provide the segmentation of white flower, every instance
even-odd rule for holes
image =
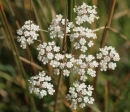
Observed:
[[[39,98],[42,98],[47,95],[47,93],[51,95],[54,95],[52,94],[56,91],[53,89],[53,85],[49,82],[51,79],[51,77],[47,76],[46,75],[44,71],[40,72],[39,71],[39,75],[33,76],[29,79],[31,80],[28,80],[30,85],[29,86],[30,93],[34,92],[34,93],[38,95]],[[43,79],[45,80],[40,80]]]
[[[51,66],[55,68],[60,66],[60,62],[59,62],[55,60],[51,60],[50,63]]]
[[[88,103],[89,99],[88,100],[88,96],[85,96],[83,100],[84,100],[85,103]]]
[[[89,62],[93,60],[94,59],[96,58],[92,55],[89,55],[85,58],[87,63],[88,62]]]
[[[93,77],[97,76],[96,75],[96,71],[92,70],[94,69],[88,68],[87,73],[88,74],[92,76]]]
[[[62,60],[64,57],[64,55],[58,53],[56,54],[55,55],[55,59],[58,60]]]
[[[86,52],[87,48],[86,46],[81,46],[81,49],[79,49],[83,52]]]
[[[79,69],[78,74],[84,75],[85,74],[85,70],[83,69]]]
[[[85,75],[81,75],[80,78],[81,81],[85,82],[87,79],[87,77]]]
[[[109,69],[110,69],[114,70],[116,67],[116,63],[110,62],[108,65]]]
[[[56,37],[60,38],[64,38],[64,33],[65,27],[64,29],[65,25],[65,19],[61,17],[64,17],[61,15],[56,15],[56,18],[53,20],[52,21],[50,27],[48,29],[50,32],[50,38],[52,38],[52,39]],[[70,28],[73,28],[74,27],[73,23],[68,21],[67,19],[66,21],[67,22],[66,26],[67,24],[66,29],[66,33],[69,33],[70,32]]]
[[[41,30],[38,28],[40,27],[34,24],[33,25],[33,21],[27,20],[29,21],[26,21],[24,25],[19,29],[17,30],[17,34],[20,36],[17,36],[18,43],[19,41],[21,45],[19,46],[22,47],[24,49],[26,49],[26,43],[30,44],[29,45],[34,43],[34,40],[37,40],[37,37],[40,35],[36,33],[38,32],[37,31]]]
[[[80,25],[81,24],[84,22],[92,23],[94,20],[95,19],[96,19],[100,18],[95,15],[97,13],[94,6],[92,7],[93,6],[89,6],[84,3],[82,5],[74,8],[74,12],[77,13],[77,17],[75,18],[76,22],[76,24]]]
[[[47,50],[48,52],[52,50],[52,47],[51,46],[47,46],[46,48],[46,52]]]
[[[60,63],[60,69],[63,69],[65,67],[65,63]]]
[[[55,52],[59,52],[60,51],[60,47],[54,46],[54,48],[53,48]]]
[[[42,64],[44,64],[48,63],[48,59],[45,57],[43,57],[41,61],[44,63]]]
[[[89,65],[91,68],[98,67],[98,62],[94,61],[92,62],[90,62]]]
[[[94,100],[92,96],[92,93],[93,87],[89,85],[88,86],[84,84],[86,83],[81,83],[78,81],[76,81],[73,83],[74,87],[70,87],[69,90],[69,94],[67,94],[66,98],[68,99],[66,100],[71,100],[71,104],[70,107],[74,109],[76,109],[77,105],[78,103],[81,108],[85,107],[86,104],[89,103],[87,104],[92,104]]]
[[[88,44],[89,47],[92,47],[94,44],[91,40]]]
[[[60,70],[58,69],[54,69],[54,73],[55,75],[59,75],[60,74]]]
[[[107,69],[107,62],[103,60],[101,60],[100,65],[100,70],[102,71],[106,71]]]
[[[47,58],[51,60],[52,58],[53,60],[54,55],[50,52],[48,53],[47,54]]]
[[[39,54],[40,55],[44,55],[45,54],[45,50],[44,49],[40,49]]]
[[[68,77],[70,73],[70,70],[69,72],[66,68],[64,71],[63,69],[63,75]]]
[[[97,55],[97,59],[101,59],[102,57],[102,53],[97,54],[99,53],[95,54]]]
[[[73,63],[71,62],[67,62],[66,65],[66,67],[71,68],[73,67]]]
[[[81,38],[79,42],[82,46],[85,45],[86,41],[84,38]]]
[[[76,42],[75,41],[74,47],[75,49],[79,49],[80,48],[80,44]]]
[[[114,50],[116,49],[111,46],[107,47],[109,46],[105,46],[104,48],[100,48],[99,51],[100,51],[97,55],[97,59],[98,59],[102,60],[100,62],[100,70],[102,71],[106,71],[107,69],[108,68],[114,70],[116,66],[116,63],[110,62],[113,61],[119,61],[120,59],[119,54]]]

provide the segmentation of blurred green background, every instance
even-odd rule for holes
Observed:
[[[38,52],[35,49],[38,43],[36,43],[33,45],[29,46],[27,50],[22,50],[19,46],[19,44],[16,40],[16,30],[22,26],[26,20],[32,20],[42,28],[42,29],[47,30],[50,23],[52,19],[54,19],[56,14],[61,14],[65,16],[67,0],[33,0],[30,4],[30,0],[0,0],[4,9],[10,29],[8,29],[3,17],[2,13],[0,13],[0,112],[37,112],[53,112],[54,96],[47,96],[46,98],[40,99],[33,94],[31,97],[27,89],[27,85],[26,81],[32,76],[37,74],[39,70],[45,70],[52,75],[52,68],[49,66],[44,66],[37,60],[37,56]],[[94,105],[89,105],[84,109],[70,110],[68,102],[64,101],[66,90],[68,89],[66,85],[73,81],[72,76],[68,79],[63,79],[63,82],[61,84],[59,97],[58,104],[58,112],[100,112],[130,112],[130,0],[117,0],[116,3],[112,20],[111,27],[108,32],[107,39],[105,45],[114,46],[116,50],[120,55],[120,60],[117,64],[117,68],[113,71],[109,70],[106,72],[100,72],[98,78],[96,85],[94,98],[95,98]],[[75,0],[75,5],[81,5],[83,1],[89,5],[97,5],[97,15],[101,18],[97,20],[91,25],[88,25],[89,28],[95,29],[104,26],[106,24],[111,0]],[[103,29],[96,32],[98,38],[95,41],[95,46],[88,52],[94,54],[97,52],[100,45],[101,39],[103,33]],[[50,41],[48,33],[40,32],[40,36],[43,41]],[[56,86],[57,82],[57,75],[53,78],[53,82]],[[87,83],[92,84],[93,79],[89,78]],[[14,53],[15,50],[15,53],[17,48],[19,55]],[[11,37],[16,41],[13,43]],[[20,60],[23,63],[20,66]],[[15,44],[16,50],[14,46],[14,45]],[[2,12],[2,8],[0,11]],[[73,20],[73,18],[70,19]]]

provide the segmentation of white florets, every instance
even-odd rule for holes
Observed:
[[[116,67],[116,63],[110,61],[119,61],[120,59],[119,55],[112,46],[107,47],[106,45],[104,48],[100,48],[100,50],[98,51],[100,51],[97,55],[97,59],[98,59],[102,60],[100,62],[100,70],[102,71],[106,71],[107,69],[108,68],[114,70]]]
[[[30,44],[29,45],[34,43],[34,40],[37,40],[37,38],[39,35],[40,34],[36,34],[38,33],[36,32],[40,30],[38,25],[36,25],[32,22],[34,21],[27,20],[29,21],[26,21],[24,25],[19,29],[17,30],[17,34],[20,36],[17,36],[17,41],[21,43],[20,47],[23,47],[21,48],[26,49],[26,43]]]
[[[69,90],[69,94],[67,94],[66,98],[68,99],[66,100],[71,100],[71,104],[70,107],[74,109],[76,109],[77,105],[80,105],[78,106],[82,108],[85,107],[87,103],[89,104],[93,104],[94,100],[94,98],[92,96],[92,90],[94,90],[94,88],[92,86],[88,85],[88,86],[84,83],[79,83],[81,82],[77,81],[73,83],[74,87],[70,87]]]
[[[56,18],[53,20],[52,21],[50,27],[48,29],[50,33],[50,38],[52,38],[52,39],[56,37],[61,38],[65,37],[64,36],[65,28],[66,26],[66,33],[69,33],[71,28],[75,27],[73,26],[75,25],[71,22],[68,22],[68,19],[66,22],[67,22],[65,27],[65,21],[65,20],[62,15],[56,15]]]
[[[35,76],[33,76],[29,79],[31,80],[28,80],[30,85],[29,84],[29,89],[30,93],[36,93],[34,94],[38,95],[39,98],[42,98],[48,94],[50,95],[54,95],[53,94],[55,91],[52,84],[50,83],[51,79],[51,77],[47,76],[44,71],[40,72],[39,73],[39,74]]]
[[[88,6],[87,4],[83,3],[82,5],[74,8],[74,12],[77,13],[77,17],[75,18],[76,22],[76,24],[80,25],[85,22],[87,22],[91,24],[93,21],[94,23],[94,19],[96,19],[100,18],[96,16],[97,13],[95,9],[96,9],[96,6]]]
[[[105,46],[104,48],[99,48],[99,52],[96,56],[96,58],[100,60],[99,63],[96,61],[94,56],[92,55],[86,55],[86,53],[90,47],[94,46],[93,40],[97,38],[96,34],[91,30],[91,29],[80,26],[82,23],[87,22],[91,24],[94,20],[100,18],[96,16],[97,12],[96,11],[96,6],[88,6],[87,4],[83,3],[82,5],[74,8],[74,12],[77,14],[75,20],[76,25],[72,22],[69,22],[69,20],[64,19],[62,15],[56,15],[56,18],[52,20],[52,21],[48,29],[50,33],[50,37],[54,41],[50,42],[44,42],[38,45],[37,49],[39,53],[38,54],[38,60],[42,62],[45,66],[45,64],[49,64],[53,68],[53,72],[56,76],[62,74],[67,77],[71,75],[71,73],[76,75],[72,75],[78,80],[73,83],[74,87],[70,87],[69,90],[69,94],[67,94],[66,98],[71,101],[71,103],[70,107],[74,109],[76,109],[77,105],[82,108],[86,106],[87,102],[89,104],[93,104],[94,100],[92,96],[92,90],[94,89],[91,85],[86,85],[85,82],[88,78],[86,75],[87,74],[92,77],[95,77],[96,75],[95,67],[98,67],[100,64],[100,70],[105,72],[108,68],[114,70],[116,67],[116,63],[113,61],[119,61],[120,58],[118,53],[116,52],[114,48],[110,46],[110,47]],[[42,98],[48,94],[53,95],[55,91],[52,84],[50,83],[51,79],[51,77],[47,76],[43,70],[42,72],[41,72],[37,75],[32,77],[28,80],[30,85],[29,86],[30,93],[34,93],[38,95],[39,98]],[[20,42],[20,46],[24,49],[26,48],[26,44],[33,44],[39,35],[36,33],[40,30],[39,26],[35,25],[31,20],[25,22],[25,23],[21,28],[17,30],[18,37],[17,38],[18,42]],[[71,53],[66,53],[64,48],[64,50],[61,50],[59,46],[57,46],[54,40],[56,36],[62,40],[65,36],[70,37],[69,38],[73,45]],[[66,45],[62,47],[66,47],[66,51],[70,49],[67,45]],[[80,50],[80,54],[78,53]]]

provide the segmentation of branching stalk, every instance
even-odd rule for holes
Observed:
[[[56,112],[57,106],[58,97],[60,85],[61,79],[62,79],[63,69],[60,69],[60,73],[57,86],[56,95],[54,108],[54,112]],[[66,13],[65,24],[65,28],[63,41],[62,48],[62,54],[64,55],[66,52],[66,33],[67,19],[67,7],[66,9]]]
[[[108,28],[109,28],[111,24],[112,18],[114,12],[114,8],[115,6],[116,0],[111,0],[111,3],[109,8],[108,17],[107,24],[106,22],[105,28],[103,32],[102,39],[100,45],[101,48],[104,47],[106,40],[108,32]],[[94,95],[96,88],[97,79],[99,74],[100,67],[97,67],[96,70],[96,76],[93,81],[93,85],[95,89],[93,93],[93,95]],[[100,63],[100,60],[97,61]]]
[[[16,57],[21,70],[21,72],[23,76],[23,77],[25,80],[25,81],[28,89],[28,85],[25,72],[21,61],[19,58],[19,53],[16,46],[13,36],[8,23],[4,10],[3,6],[2,5],[0,1],[0,10],[2,14],[2,16],[6,25],[7,29],[9,33],[10,38],[12,45],[13,48],[16,54]],[[29,98],[30,96],[32,103],[33,101],[33,107],[34,111],[37,111],[36,106],[33,100],[31,99],[33,99],[29,94]]]

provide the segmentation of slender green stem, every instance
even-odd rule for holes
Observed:
[[[9,33],[10,38],[12,43],[13,48],[16,53],[16,56],[21,69],[22,74],[25,80],[25,72],[22,64],[19,58],[19,54],[14,40],[11,30],[10,30],[8,22],[2,5],[0,2],[0,9],[5,22],[7,29]]]
[[[19,58],[19,53],[16,46],[13,36],[8,23],[4,10],[4,9],[1,3],[0,4],[0,10],[4,19],[4,21],[6,25],[7,29],[9,33],[10,38],[12,45],[13,48],[15,52],[13,52],[14,56],[15,56],[16,56],[18,63],[18,64],[20,67],[21,72],[23,77],[25,80],[27,87],[28,89],[28,85],[25,72],[24,69],[24,68],[20,59]],[[35,103],[33,103],[33,108],[35,112],[37,111]],[[32,97],[31,100],[32,102]],[[31,97],[30,95],[29,97]],[[16,54],[17,55],[15,55],[15,54]],[[28,93],[28,95],[29,95],[29,94]]]
[[[75,0],[68,0],[67,4],[68,2],[68,20],[71,22],[73,22],[74,18],[74,13],[73,9],[75,4]],[[67,39],[67,45],[71,50],[71,43],[68,37]],[[69,51],[68,50],[68,52],[69,52]]]
[[[57,108],[58,95],[59,93],[60,84],[62,77],[63,73],[63,69],[60,69],[60,73],[57,86],[56,95],[54,108],[54,112],[56,112]],[[65,24],[65,28],[63,41],[62,48],[62,54],[64,55],[66,52],[66,33],[67,19],[67,11],[68,11],[66,7],[66,13]]]
[[[59,76],[57,88],[56,93],[56,95],[54,107],[54,112],[56,112],[57,106],[58,97],[60,84],[62,78],[63,70],[61,68],[60,73],[60,75]]]
[[[74,13],[73,9],[75,5],[75,0],[67,0],[68,8],[67,6],[68,10],[68,20],[71,22],[75,21],[74,20]],[[73,53],[71,42],[69,38],[69,37],[71,34],[73,32],[70,32],[70,34],[67,34],[67,53],[70,53],[71,50]],[[71,76],[65,78],[66,80],[67,91],[68,91],[70,86],[71,86],[71,79],[70,81],[71,77]]]
[[[113,13],[114,13],[114,7],[115,7],[116,0],[111,0],[111,3],[109,8],[108,19],[102,36],[102,40],[101,40],[101,47],[104,47],[104,45],[106,41],[107,35],[108,34],[108,28],[110,27],[111,24],[112,18],[113,17]],[[107,27],[109,27],[107,28]]]
[[[117,0],[111,0],[111,4],[110,5],[108,14],[108,18],[105,28],[103,32],[102,38],[100,46],[101,48],[104,47],[106,40],[108,32],[108,28],[110,27],[112,19],[113,14],[116,1]],[[96,90],[96,85],[99,73],[100,67],[97,67],[96,70],[96,76],[93,81],[93,85]],[[94,89],[93,96],[95,92],[95,91]],[[100,60],[97,61],[100,62]]]
[[[105,112],[108,112],[108,82],[106,82],[105,87]]]

